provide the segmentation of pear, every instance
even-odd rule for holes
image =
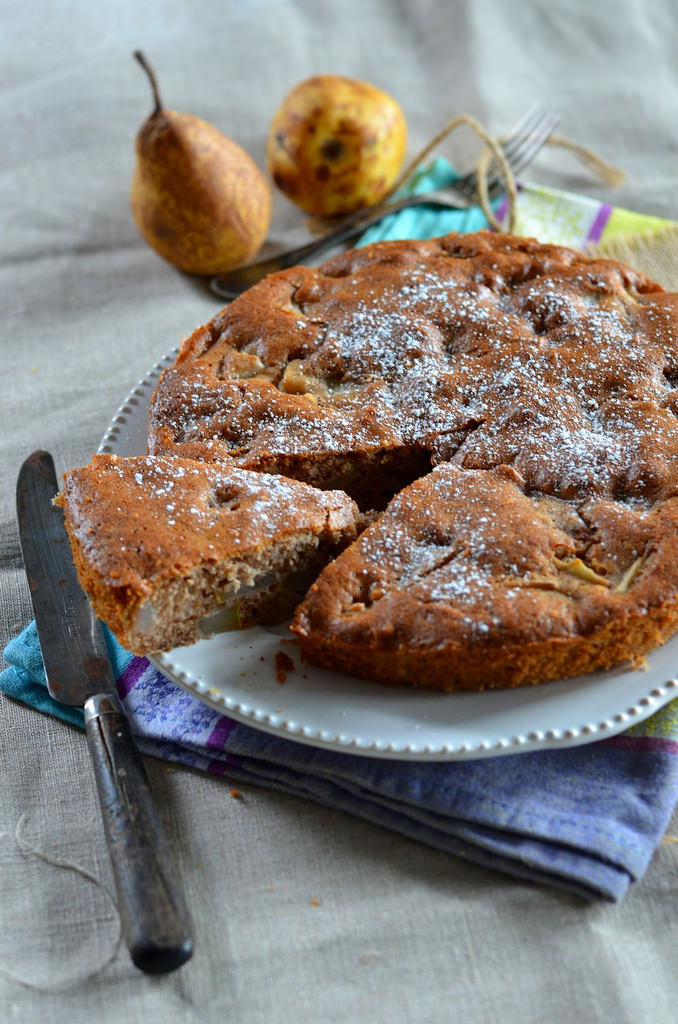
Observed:
[[[395,181],[405,155],[407,134],[406,120],[400,106],[393,97],[369,83],[336,75],[319,75],[301,82],[285,98],[275,114],[269,130],[267,148],[267,168],[274,182],[288,198],[309,213],[321,216],[350,213],[354,210],[377,203],[389,190]]]
[[[143,54],[137,51],[134,55],[150,78],[155,107],[139,131],[136,140],[136,161],[131,190],[131,205],[134,218],[142,235],[161,257],[185,272],[200,275],[219,273],[251,260],[263,245],[270,223],[272,204],[271,190],[264,175],[245,151],[211,124],[194,115],[165,109],[162,104],[155,75]]]

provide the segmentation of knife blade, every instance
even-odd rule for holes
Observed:
[[[134,964],[146,973],[163,974],[179,967],[192,956],[193,943],[190,921],[181,888],[170,867],[171,861],[159,824],[146,774],[116,687],[103,628],[77,578],[61,510],[51,503],[59,488],[51,454],[37,450],[22,464],[17,481],[17,517],[21,545],[49,692],[58,702],[83,707],[88,746],[92,759],[115,882],[123,933]]]

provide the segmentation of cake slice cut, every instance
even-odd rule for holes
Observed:
[[[180,458],[150,456],[125,458],[99,454],[89,465],[66,472],[62,491],[55,501],[62,509],[79,578],[96,611],[125,647],[137,654],[146,654],[196,642],[201,637],[229,628],[279,620],[288,616],[313,578],[338,551],[356,537],[359,520],[356,504],[340,491],[322,491],[296,480]]]
[[[595,495],[575,502],[529,489],[515,467],[475,470],[445,463],[400,493],[375,523],[321,573],[298,608],[293,627],[307,661],[391,684],[402,683],[448,690],[510,687],[579,675],[627,662],[638,663],[648,652],[666,641],[678,629],[678,497],[651,504]]]

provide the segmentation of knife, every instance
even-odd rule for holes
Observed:
[[[193,945],[190,920],[179,883],[172,871],[167,847],[160,829],[147,777],[116,687],[102,627],[78,581],[61,510],[51,503],[58,490],[53,458],[47,451],[36,451],[22,464],[17,483],[17,512],[20,540],[35,616],[49,692],[58,702],[83,708],[88,746],[91,755],[113,871],[123,934],[135,966],[149,974],[162,974],[177,969],[192,956]]]

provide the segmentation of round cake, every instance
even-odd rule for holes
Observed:
[[[584,257],[572,249],[483,232],[424,241],[384,242],[349,252],[318,268],[297,267],[272,276],[244,294],[186,340],[174,365],[162,375],[152,402],[148,451],[294,477],[325,489],[343,489],[363,508],[380,512],[372,526],[321,574],[298,609],[293,627],[308,660],[372,678],[449,689],[531,684],[639,659],[678,629],[677,491],[678,472],[678,297],[617,261]]]

